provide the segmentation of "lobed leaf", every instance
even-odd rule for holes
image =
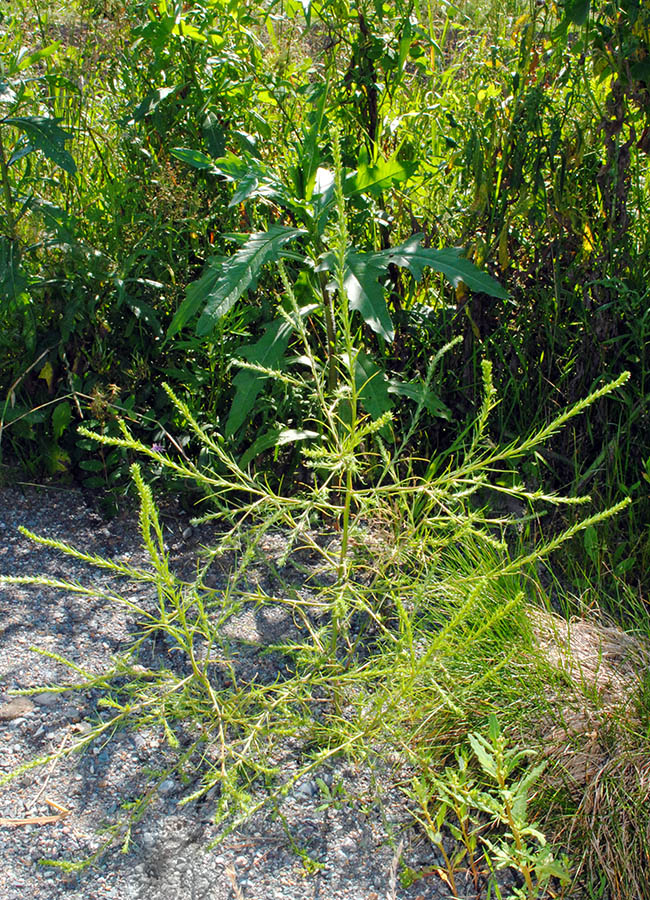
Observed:
[[[292,324],[284,319],[277,319],[266,327],[265,333],[256,343],[239,348],[239,355],[246,360],[267,368],[271,368],[277,365],[287,348],[292,329]],[[231,437],[242,427],[254,406],[256,399],[268,377],[263,373],[243,368],[232,381],[236,391],[225,427],[226,436]]]
[[[76,173],[76,165],[72,156],[65,148],[65,142],[72,138],[72,134],[62,129],[59,125],[60,119],[41,116],[15,116],[6,118],[2,121],[19,129],[27,136],[31,149],[40,151],[65,171],[72,175]]]
[[[355,360],[355,380],[363,405],[374,421],[393,408],[393,402],[389,396],[388,385],[384,371],[370,356],[363,351],[359,351]],[[390,438],[390,427],[385,427],[382,431],[386,438]]]
[[[409,269],[416,280],[420,279],[426,267],[443,274],[455,288],[462,282],[470,289],[503,299],[509,299],[509,294],[497,281],[474,265],[471,261],[462,256],[460,248],[446,248],[438,250],[421,247],[422,235],[418,233],[397,247],[374,254],[375,258],[382,260],[385,266],[392,264]]]
[[[201,278],[189,285],[185,299],[176,312],[167,332],[168,339],[181,330],[194,315],[203,307],[196,331],[199,336],[206,336],[213,330],[219,319],[225,315],[248,289],[255,286],[260,269],[267,262],[276,261],[283,256],[282,246],[304,233],[303,229],[274,225],[267,231],[250,234],[244,245],[230,258],[216,257],[211,260]]]

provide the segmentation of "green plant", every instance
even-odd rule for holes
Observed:
[[[546,890],[554,879],[566,885],[569,880],[568,860],[558,861],[543,834],[531,822],[529,808],[529,795],[545,768],[544,762],[531,768],[523,765],[532,752],[508,747],[495,715],[489,717],[488,738],[476,732],[468,735],[469,744],[487,782],[483,784],[470,773],[468,755],[456,750],[456,768],[447,767],[441,777],[426,773],[414,780],[409,796],[416,801],[418,809],[414,814],[443,858],[445,879],[457,897],[456,877],[461,863],[466,860],[476,892],[486,874],[505,869],[515,870],[523,878],[523,887],[509,894],[531,900],[546,896]],[[488,893],[502,897],[496,874],[489,874]],[[445,850],[444,830],[455,840],[457,848],[451,855]],[[496,839],[494,829],[502,832]]]
[[[589,405],[624,382],[626,375],[590,396],[529,437],[501,448],[489,445],[486,428],[496,401],[489,363],[484,364],[484,401],[470,434],[460,437],[455,450],[421,476],[406,454],[407,440],[391,454],[379,438],[390,414],[374,419],[361,411],[355,362],[359,355],[345,282],[347,234],[340,168],[336,170],[337,225],[332,242],[339,342],[336,389],[329,393],[327,372],[319,365],[290,283],[285,279],[289,318],[309,365],[303,388],[311,387],[320,429],[301,444],[309,481],[287,494],[275,490],[263,475],[246,470],[226,449],[223,439],[202,427],[186,404],[167,387],[169,398],[207,453],[205,465],[139,441],[121,421],[119,437],[80,430],[100,445],[139,454],[176,476],[200,485],[212,510],[205,518],[219,520],[222,535],[192,582],[181,582],[172,572],[151,490],[134,463],[131,475],[140,500],[140,531],[151,562],[149,570],[94,556],[58,541],[31,535],[42,544],[149,587],[149,600],[133,602],[115,590],[103,593],[135,619],[135,635],[107,671],[95,676],[70,663],[78,678],[63,690],[101,689],[98,723],[73,747],[59,752],[59,757],[121,727],[155,727],[164,735],[170,753],[158,762],[159,775],[116,829],[126,843],[160,782],[174,770],[190,786],[182,801],[190,804],[215,787],[219,797],[217,820],[224,834],[266,804],[279,805],[296,781],[342,753],[361,758],[389,745],[418,769],[437,745],[440,753],[504,698],[518,694],[534,666],[511,666],[514,653],[526,659],[527,629],[518,575],[576,534],[626,506],[628,501],[588,518],[523,555],[510,558],[503,533],[510,523],[470,503],[477,490],[490,488],[534,502],[575,503],[572,499],[493,482],[494,471],[513,466]],[[256,666],[264,672],[264,654],[272,653],[273,676],[242,670],[231,625],[243,608],[250,605],[286,610],[296,626],[270,647],[260,639]],[[512,836],[491,852],[542,873],[542,857],[529,856],[519,809],[505,803],[511,759],[497,735],[492,748],[503,805],[493,812]],[[224,592],[205,591],[203,579],[216,556],[233,560]],[[49,578],[2,576],[0,584],[43,584],[83,596],[98,589]],[[249,576],[253,560],[265,562],[277,588],[271,593]],[[288,737],[300,744],[303,753],[295,773],[282,774]],[[276,560],[264,554],[264,539],[272,532],[284,535],[284,549]],[[176,649],[162,666],[152,660],[153,644],[162,636]],[[306,569],[300,558],[307,550],[313,561]]]
[[[420,771],[445,758],[496,709],[505,728],[530,674],[525,591],[517,579],[562,545],[568,552],[554,566],[560,601],[568,605],[563,567],[589,609],[606,605],[646,630],[647,613],[638,585],[648,568],[647,461],[647,13],[638,3],[496,4],[350,4],[336,0],[282,8],[227,2],[132,2],[118,26],[87,5],[15,14],[10,2],[0,21],[2,138],[0,267],[1,435],[30,471],[84,477],[85,485],[138,493],[152,572],[130,570],[82,555],[87,562],[144,581],[159,604],[131,609],[137,634],[114,668],[97,679],[78,671],[77,687],[100,687],[106,701],[97,730],[155,725],[168,740],[169,766],[195,782],[188,795],[217,787],[223,829],[267,801],[278,806],[291,786],[278,763],[287,733],[303,744],[302,774],[341,752],[362,756],[389,745]],[[224,532],[205,564],[219,555],[233,565],[231,586],[223,598],[204,591],[203,572],[189,585],[172,578],[146,480],[166,489],[197,485]],[[275,686],[247,680],[222,633],[247,603],[284,609],[297,631],[272,649],[280,675]],[[489,852],[471,815],[469,760],[461,757],[444,795],[466,857],[448,860],[451,881],[455,866]],[[500,821],[505,845],[493,844],[494,865],[507,857],[534,882],[535,837],[520,850],[509,822]],[[123,821],[125,838],[155,792],[155,779]],[[174,665],[150,664],[160,635],[175,645]],[[587,488],[603,512],[581,522],[577,498]],[[273,530],[287,537],[281,558],[268,559],[263,542]],[[275,588],[251,587],[250,564],[260,560]],[[539,546],[536,514],[560,504]],[[638,846],[610,826],[602,832],[611,847]],[[608,851],[594,868],[594,884],[607,867],[622,878]],[[615,524],[610,515],[623,493],[631,502]],[[127,475],[138,454],[151,468]],[[506,292],[487,273],[508,277]]]
[[[312,327],[320,321],[323,334],[310,338],[312,357],[327,371],[327,389],[331,394],[338,384],[337,359],[350,348],[338,332],[332,296],[336,286],[336,266],[349,304],[349,315],[358,311],[361,321],[350,326],[349,340],[362,345],[354,355],[358,398],[375,421],[395,405],[390,393],[423,402],[435,415],[445,412],[422,380],[404,384],[397,377],[390,380],[384,369],[382,348],[393,341],[396,332],[387,305],[385,284],[390,268],[406,269],[417,282],[427,267],[444,274],[455,287],[461,283],[491,296],[508,296],[502,287],[453,249],[432,250],[421,246],[421,235],[416,235],[396,247],[365,253],[347,244],[338,254],[327,247],[330,217],[337,201],[339,218],[350,201],[363,205],[368,217],[381,215],[373,207],[371,200],[392,186],[408,182],[416,165],[400,163],[396,156],[370,164],[366,152],[362,150],[356,171],[345,172],[341,165],[338,132],[332,146],[334,171],[320,164],[319,140],[327,95],[324,90],[319,96],[311,128],[305,129],[296,164],[290,169],[294,183],[286,185],[277,169],[250,155],[213,160],[198,151],[175,149],[175,156],[207,174],[220,176],[238,185],[231,206],[257,197],[287,213],[294,225],[272,224],[267,231],[237,237],[242,246],[231,258],[213,257],[201,279],[190,286],[185,300],[178,309],[167,332],[169,340],[199,313],[197,335],[207,337],[245,292],[256,285],[262,266],[286,260],[300,262],[300,319],[309,318]],[[246,361],[234,381],[236,391],[225,429],[227,438],[238,433],[251,412],[264,383],[265,370],[282,370],[286,364],[284,356],[296,327],[281,308],[281,316],[267,325],[261,339],[238,350]],[[364,323],[379,343],[378,353],[361,328]],[[307,245],[300,253],[286,246],[302,239]],[[261,446],[268,450],[270,438],[262,436]],[[325,350],[317,355],[318,344]]]

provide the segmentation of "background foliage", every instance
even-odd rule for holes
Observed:
[[[97,454],[75,431],[79,420],[115,433],[115,414],[127,415],[152,443],[165,442],[171,411],[159,384],[165,379],[249,463],[295,477],[296,455],[273,437],[305,420],[310,402],[289,384],[239,366],[237,361],[278,369],[291,364],[292,332],[279,321],[277,260],[284,257],[326,364],[336,350],[329,296],[332,264],[324,246],[333,188],[330,130],[335,125],[341,135],[350,235],[347,287],[362,318],[364,402],[375,417],[392,408],[395,422],[381,437],[395,441],[415,403],[424,400],[426,416],[409,440],[423,459],[449,447],[477,409],[481,358],[492,358],[501,397],[495,435],[512,439],[625,369],[633,374],[627,387],[556,438],[525,472],[528,483],[592,491],[605,504],[624,494],[634,500],[613,551],[593,540],[584,547],[584,565],[627,579],[649,568],[647,508],[650,461],[647,414],[649,69],[647,4],[595,2],[424,5],[420,3],[211,3],[15,3],[1,15],[0,164],[3,227],[0,239],[1,446],[5,465],[16,461],[33,476],[73,477],[109,492],[128,483],[126,453]],[[422,394],[428,354],[457,336],[461,338],[425,398]]]
[[[597,606],[631,628],[647,629],[647,573],[650,569],[648,360],[649,302],[650,6],[640,0],[540,2],[365,0],[202,0],[11,1],[0,12],[0,455],[2,477],[74,480],[99,491],[109,512],[132,486],[130,466],[143,453],[148,481],[179,491],[182,471],[236,482],[236,493],[260,484],[272,500],[302,484],[317,494],[323,468],[346,537],[354,497],[385,478],[432,487],[471,458],[504,498],[491,512],[520,514],[519,549],[566,534],[574,538],[550,564],[551,599],[565,614]],[[581,528],[572,502],[542,518],[531,501],[558,492],[572,501],[589,490],[598,513]],[[506,748],[495,725],[489,743],[476,737],[471,747],[485,770]],[[469,792],[454,813],[461,831],[485,811]],[[470,525],[484,501],[477,479],[470,502],[447,486]],[[436,834],[429,804],[431,785],[423,775],[421,822]],[[419,537],[423,514],[416,501],[400,510]],[[560,411],[592,395],[587,414],[563,418]],[[345,634],[346,619],[334,602],[332,632]],[[616,520],[597,515],[627,497]],[[442,796],[450,792],[460,775],[448,768]]]

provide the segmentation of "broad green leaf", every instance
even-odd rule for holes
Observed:
[[[574,24],[579,26],[584,25],[588,17],[590,5],[590,0],[565,0],[564,7],[564,13],[565,19]]]
[[[252,233],[246,243],[223,265],[221,273],[211,290],[207,291],[204,298],[205,305],[197,326],[197,334],[201,336],[209,334],[213,329],[217,321],[227,313],[246,290],[255,285],[261,267],[267,262],[276,261],[282,257],[282,247],[288,242],[305,233],[303,229],[274,225],[266,232]]]
[[[346,266],[344,278],[344,286],[348,296],[350,308],[359,311],[362,317],[372,330],[379,334],[388,342],[392,342],[395,333],[386,304],[383,285],[378,280],[384,271],[384,267],[378,265],[374,258],[374,254],[364,254],[349,250],[346,257]]]
[[[224,154],[226,145],[226,138],[224,130],[215,111],[209,110],[206,114],[202,126],[202,133],[210,156],[215,159],[219,158]]]
[[[298,431],[294,429],[284,429],[280,427],[275,427],[259,437],[243,455],[239,461],[240,466],[245,468],[254,458],[272,447],[285,445],[291,443],[307,440],[311,440],[319,438],[319,433],[311,431]]]
[[[207,42],[207,37],[197,28],[186,21],[185,19],[181,18],[174,26],[172,30],[173,34],[188,38],[191,40],[201,43]]]
[[[329,92],[328,90],[329,84],[325,82],[317,85],[313,85],[310,91],[310,101],[312,105],[308,115],[310,127],[304,130],[304,134],[299,162],[301,189],[301,197],[306,200],[310,198],[312,183],[320,157],[320,149],[319,144],[321,136]]]
[[[469,733],[468,738],[469,742],[479,762],[485,773],[494,778],[497,776],[496,763],[494,757],[481,741],[479,735]]]
[[[350,250],[346,257],[346,261],[344,283],[351,309],[359,310],[364,321],[378,334],[388,341],[392,341],[395,336],[395,330],[389,314],[384,295],[384,286],[379,282],[379,278],[383,273],[383,268],[375,263],[370,253],[360,253]]]
[[[313,210],[313,215],[316,223],[317,233],[322,236],[328,220],[329,210],[333,204],[335,180],[334,173],[330,170],[322,167],[318,167],[313,178],[313,187],[311,191],[311,202]]]
[[[255,134],[250,134],[241,130],[233,130],[231,134],[241,150],[253,157],[259,158],[258,138]],[[249,113],[254,117],[254,110]]]
[[[384,297],[384,289],[378,279],[384,274],[387,267],[381,254],[361,253],[349,248],[346,254],[346,263],[344,275],[344,286],[351,309],[359,311],[365,322],[377,333],[390,342],[394,339],[394,330]],[[315,271],[333,272],[336,265],[334,254],[329,252],[321,256]],[[331,282],[328,287],[333,288],[335,283]]]
[[[104,470],[104,464],[101,460],[95,459],[86,459],[79,462],[79,467],[87,471],[94,472],[99,472]]]
[[[212,174],[222,174],[219,170],[215,168],[214,160],[200,151],[184,148],[172,148],[171,155],[194,168],[204,171],[208,171]]]
[[[10,157],[8,161],[8,167],[10,167],[25,157],[34,152],[35,148],[30,142],[26,134],[22,134],[16,143],[13,149]]]
[[[69,212],[41,197],[32,199],[30,206],[33,212],[40,215],[47,224],[48,228],[55,233],[59,244],[64,244],[73,245],[76,241],[76,222],[73,216]]]
[[[322,207],[332,199],[334,194],[335,178],[333,171],[322,167],[318,167],[315,174],[311,198],[312,202]]]
[[[389,394],[387,381],[384,371],[363,351],[359,351],[355,361],[355,382],[364,407],[374,421],[394,406]],[[386,428],[381,430],[384,436],[390,437],[390,429]]]
[[[284,429],[279,434],[277,442],[278,446],[282,446],[287,444],[305,440],[317,439],[321,436],[316,432],[308,430]]]
[[[44,458],[48,472],[51,474],[56,474],[67,471],[71,461],[69,453],[54,442],[45,450]]]
[[[237,188],[230,201],[229,207],[236,206],[250,198],[261,197],[272,199],[281,205],[292,208],[294,204],[285,186],[272,169],[262,162],[249,156],[242,158],[230,153],[215,160],[198,151],[182,148],[174,148],[171,152],[173,156],[194,167],[222,177],[228,182],[237,184]]]
[[[63,401],[55,406],[52,415],[52,424],[54,439],[58,440],[66,429],[72,418],[72,411],[71,404],[67,401]]]
[[[491,712],[488,717],[488,734],[493,743],[498,740],[501,734],[501,730],[499,722],[495,714]],[[483,740],[479,736],[479,741]],[[527,755],[524,751],[523,756]]]
[[[292,203],[285,186],[271,169],[259,161],[252,158],[245,162],[246,168],[235,176],[233,169],[217,166],[217,172],[230,181],[237,181],[238,186],[229,203],[229,207],[236,206],[249,199],[257,197],[262,197],[273,200],[282,205],[291,207]]]
[[[49,391],[51,392],[53,388],[54,371],[51,362],[48,360],[44,365],[38,375],[38,378],[44,380],[46,383]]]
[[[630,71],[633,78],[646,83],[646,85],[650,85],[650,59],[647,57],[642,60],[636,62],[631,66]]]
[[[378,263],[381,259],[387,267],[390,263],[409,269],[416,280],[420,279],[426,267],[442,273],[455,288],[461,281],[472,290],[503,299],[509,299],[509,293],[493,278],[478,268],[469,260],[461,256],[461,250],[457,248],[446,248],[438,250],[423,248],[420,244],[423,235],[415,235],[401,245],[373,255]]]
[[[311,14],[312,0],[300,0],[300,3],[303,9],[304,14],[307,27],[309,28],[311,23]]]
[[[539,779],[546,767],[546,762],[542,762],[528,771],[512,788],[513,792],[512,810],[514,815],[518,820],[523,822],[526,817],[528,797],[528,793],[530,789]]]
[[[132,122],[139,122],[143,120],[154,113],[161,102],[178,90],[179,86],[157,88],[151,91],[144,98],[135,108],[129,121]]]
[[[227,262],[227,258],[222,256],[216,256],[209,259],[205,270],[200,278],[188,286],[185,298],[177,310],[167,330],[166,340],[172,337],[177,333],[197,314],[214,290],[222,275],[224,267]]]
[[[433,415],[447,420],[451,420],[451,413],[447,406],[441,401],[433,391],[426,389],[423,381],[415,382],[402,382],[397,379],[390,379],[388,387],[388,393],[406,397],[418,403],[423,402],[424,408]]]
[[[16,59],[16,66],[15,71],[21,71],[36,62],[52,55],[60,48],[62,42],[58,41],[29,54],[28,48],[22,47]]]
[[[255,161],[249,157],[240,157],[230,151],[227,154],[216,160],[212,160],[204,154],[196,154],[213,166],[216,174],[218,174],[230,182],[236,182],[242,179],[251,168]],[[193,152],[179,148],[173,148],[172,154],[181,158],[180,153],[189,154]]]
[[[268,325],[263,336],[254,344],[240,347],[237,354],[248,361],[268,369],[276,367],[287,348],[293,326],[284,319],[278,319]],[[268,377],[262,372],[258,372],[243,368],[232,381],[236,391],[225,427],[226,436],[231,437],[240,429],[253,409],[256,399]]]
[[[88,488],[101,488],[106,486],[106,482],[104,478],[99,476],[93,476],[88,478],[84,479],[84,486]]]
[[[365,192],[376,195],[396,184],[404,182],[417,170],[418,164],[414,162],[402,163],[393,157],[388,160],[380,159],[377,163],[370,165],[364,161],[360,161],[356,173],[346,179],[344,187],[344,191],[347,196]]]
[[[76,166],[72,156],[65,148],[65,141],[70,140],[73,136],[58,126],[60,119],[37,116],[16,116],[4,118],[4,123],[12,125],[26,134],[33,149],[39,150],[46,156],[71,175],[75,174]]]

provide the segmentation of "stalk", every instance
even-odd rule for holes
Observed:
[[[519,866],[524,878],[529,898],[533,899],[536,895],[530,872],[530,868],[523,858],[524,854],[524,845],[519,829],[514,820],[511,804],[508,793],[502,766],[502,751],[498,748],[497,755],[496,775],[504,805],[507,821],[513,837],[518,855]]]
[[[350,316],[347,294],[345,288],[345,268],[348,238],[346,218],[345,201],[342,184],[342,166],[338,131],[332,130],[332,148],[334,160],[336,205],[338,216],[335,252],[337,257],[336,274],[337,291],[339,300],[348,377],[350,418],[343,435],[338,436],[338,451],[343,458],[345,475],[344,482],[343,513],[341,543],[337,571],[337,586],[338,594],[333,610],[331,652],[335,656],[342,618],[344,614],[345,592],[348,578],[347,565],[347,557],[349,544],[350,516],[353,486],[354,459],[350,458],[354,452],[356,443],[355,436],[357,426],[358,396],[355,375],[355,363],[357,354],[353,345]]]
[[[0,129],[0,177],[2,181],[2,188],[4,196],[6,208],[6,218],[10,237],[13,241],[15,237],[16,221],[13,214],[12,209],[13,202],[10,185],[8,167],[2,135],[2,131]]]
[[[337,377],[335,360],[337,351],[336,332],[334,317],[334,313],[332,301],[326,289],[327,280],[325,274],[321,272],[320,279],[320,284],[326,329],[327,343],[328,367],[327,386],[330,393],[336,389]]]

